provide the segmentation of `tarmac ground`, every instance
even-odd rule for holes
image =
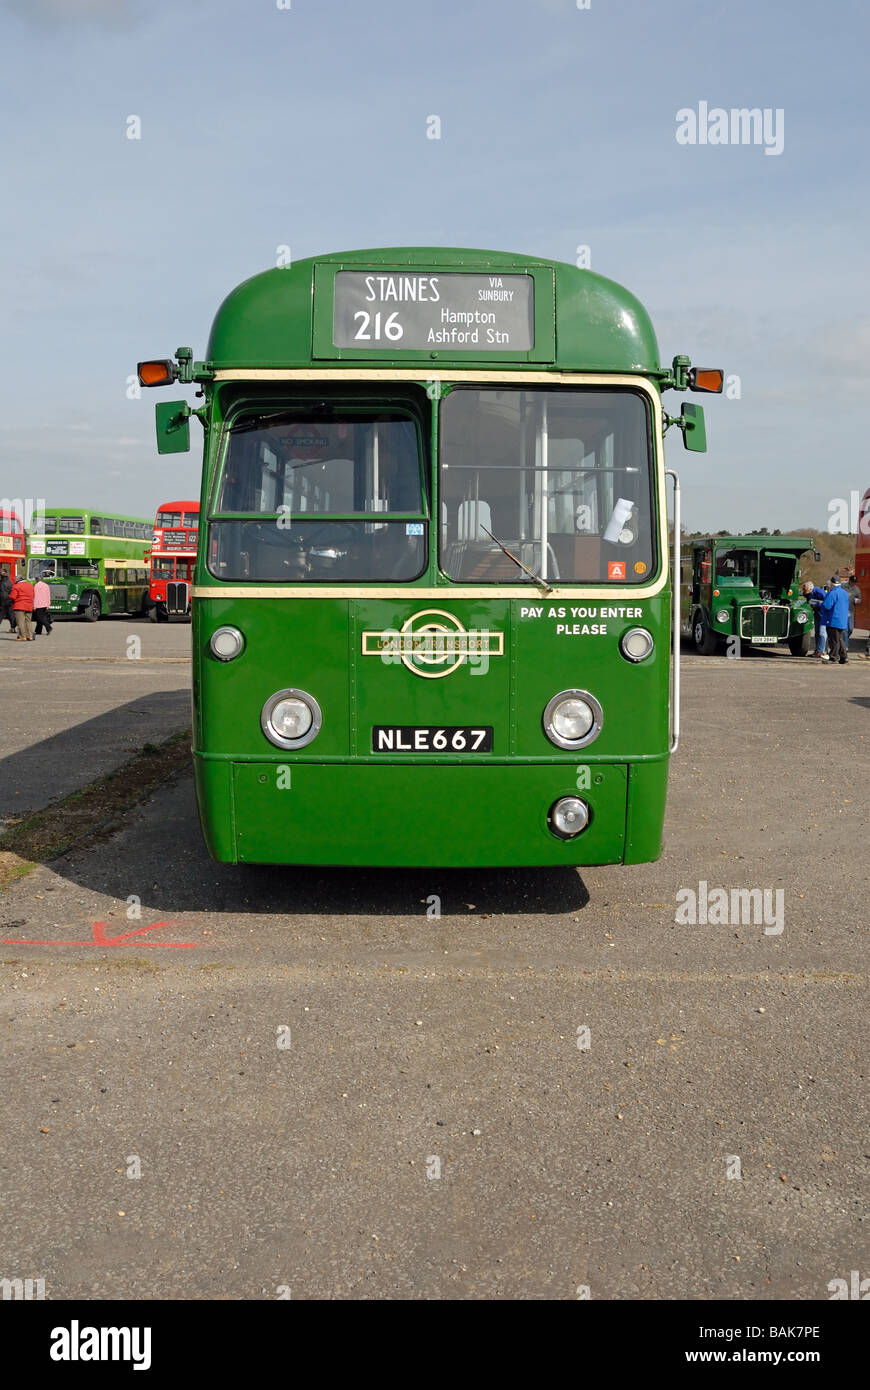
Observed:
[[[122,764],[137,748],[190,725],[190,624],[160,624],[120,617],[108,617],[95,624],[69,617],[55,617],[51,635],[20,644],[4,622],[0,626],[0,825],[77,789]]]
[[[478,1299],[633,1299],[828,1300],[830,1280],[870,1275],[868,1239],[866,775],[870,713],[870,661],[839,668],[769,649],[738,660],[684,656],[682,746],[673,760],[664,855],[654,864],[569,871],[343,870],[231,867],[208,860],[186,768],[120,819],[117,834],[28,871],[0,894],[0,1077],[5,1101],[0,1160],[5,1216],[0,1233],[0,1276],[45,1279],[48,1298],[227,1299],[299,1298]],[[46,645],[0,642],[0,817],[17,817],[119,765],[134,749],[188,725],[189,628],[113,619],[94,625],[58,623]],[[680,909],[721,889],[769,890],[763,921],[730,898],[727,922],[679,922]]]

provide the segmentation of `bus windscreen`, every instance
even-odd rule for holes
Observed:
[[[29,578],[33,581],[40,579],[89,578],[99,579],[99,561],[82,559],[75,560],[59,559],[30,559]]]
[[[426,520],[423,508],[420,436],[415,420],[398,412],[363,412],[337,404],[328,412],[285,411],[243,419],[231,429],[210,534],[209,569],[220,578],[299,581],[414,579],[422,572],[426,559]]]
[[[475,389],[458,386],[441,402],[440,437],[441,568],[451,579],[465,583],[535,583],[531,573],[559,583],[608,582],[623,584],[647,583],[656,563],[656,545],[651,523],[652,505],[651,439],[648,406],[641,394],[628,390],[591,390]],[[523,570],[504,551],[509,550],[527,569]]]

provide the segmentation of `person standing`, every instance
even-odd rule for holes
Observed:
[[[35,625],[34,637],[41,635],[44,627],[46,635],[51,635],[52,627],[52,620],[50,611],[51,593],[49,586],[44,580],[38,579],[34,586],[34,599],[33,618]]]
[[[818,659],[829,660],[826,652],[827,636],[825,625],[821,617],[821,607],[826,597],[825,589],[813,585],[811,581],[806,581],[803,586],[805,600],[809,603],[813,611],[815,634],[815,650],[809,655]]]
[[[10,631],[15,632],[15,624],[11,602],[12,581],[9,575],[8,569],[4,567],[0,573],[0,624],[4,618],[9,619]]]
[[[849,599],[849,616],[846,640],[846,647],[848,651],[850,639],[855,627],[856,610],[862,599],[862,593],[856,582],[856,577],[854,573],[850,573],[844,586]]]
[[[32,622],[32,615],[34,604],[34,587],[25,577],[16,581],[11,590],[11,600],[18,632],[17,640],[33,641]]]
[[[821,617],[827,628],[828,652],[831,663],[846,664],[848,659],[845,641],[848,627],[849,607],[849,597],[845,589],[840,585],[838,577],[834,576],[831,580],[831,587],[820,610]]]

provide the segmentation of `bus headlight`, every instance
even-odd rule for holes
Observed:
[[[573,750],[591,743],[600,733],[603,722],[603,713],[599,702],[588,692],[580,690],[568,690],[559,693],[550,700],[543,713],[543,725],[546,735],[551,742],[562,748]]]
[[[225,662],[231,661],[239,655],[244,647],[244,639],[242,633],[234,627],[224,626],[215,630],[210,639],[209,645],[213,655],[219,660]]]
[[[548,816],[548,823],[553,834],[562,839],[570,839],[581,833],[589,823],[590,813],[587,803],[576,797],[565,797],[558,800],[550,809]]]
[[[724,624],[728,622],[730,618],[730,614],[728,610],[722,609],[716,613],[716,621],[722,624]]]
[[[626,632],[620,640],[620,648],[623,655],[626,659],[634,663],[640,662],[650,655],[654,647],[654,641],[651,634],[644,628],[633,628]]]
[[[806,624],[809,620],[809,616],[805,611],[801,611],[796,614],[796,621],[800,624]]]
[[[276,693],[266,701],[261,713],[261,727],[266,737],[278,747],[290,749],[301,748],[312,742],[319,732],[322,724],[322,714],[317,701],[309,693],[295,689],[286,689]]]

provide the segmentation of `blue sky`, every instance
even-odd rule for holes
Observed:
[[[694,529],[825,526],[831,499],[870,487],[866,362],[870,354],[867,10],[863,0],[712,0],[705,5],[616,0],[487,0],[296,0],[288,11],[270,0],[0,0],[0,119],[2,123],[0,496],[44,497],[48,505],[85,502],[151,516],[159,500],[198,493],[197,453],[160,459],[153,445],[153,393],[127,400],[126,379],[142,356],[169,355],[183,342],[202,357],[215,308],[235,283],[274,264],[278,245],[289,244],[295,257],[358,247],[407,244],[481,246],[574,261],[578,244],[590,246],[592,268],[629,286],[651,312],[665,362],[679,351],[740,376],[742,398],[709,402],[707,455],[689,455],[669,439],[669,456],[683,474],[685,523]],[[677,111],[708,106],[783,109],[784,150],[769,157],[761,146],[678,145]],[[441,116],[442,139],[426,139],[426,117]],[[128,116],[141,117],[142,140],[126,139]]]

